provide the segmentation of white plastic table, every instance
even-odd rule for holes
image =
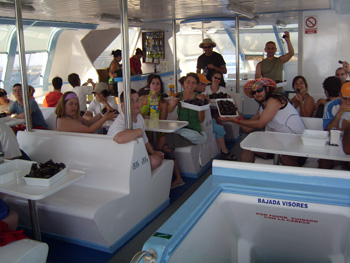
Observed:
[[[35,200],[40,200],[45,198],[82,179],[86,176],[85,172],[73,170],[68,170],[66,175],[50,186],[31,186],[26,184],[23,178],[17,178],[17,180],[13,180],[3,184],[0,184],[0,192],[6,194],[22,198],[28,199],[28,203],[34,239],[41,241],[40,227],[36,204]]]
[[[156,122],[152,123],[149,119],[145,119],[144,121],[145,123],[145,127],[146,131],[159,132],[167,133],[171,133],[176,131],[188,125],[188,122],[186,121],[170,120],[160,120]]]
[[[343,161],[350,161],[350,155],[346,155],[343,151],[342,146],[332,146],[328,144],[324,146],[308,146],[303,144],[301,137],[301,135],[284,133],[271,132],[267,132],[258,131],[249,134],[240,144],[241,148],[252,151],[257,152],[261,152],[275,154],[275,158],[274,163],[277,165],[278,155],[286,155],[302,157],[307,157],[321,159],[325,159]]]

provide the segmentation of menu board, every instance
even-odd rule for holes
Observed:
[[[145,31],[147,32],[142,32],[142,48],[144,52],[143,58],[143,62],[146,63],[153,63],[158,64],[163,58],[164,60],[164,31]]]

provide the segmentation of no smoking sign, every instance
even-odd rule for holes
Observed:
[[[305,34],[316,34],[317,32],[317,16],[307,16],[309,17],[305,17]]]

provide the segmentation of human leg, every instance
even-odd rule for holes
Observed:
[[[151,170],[153,170],[157,168],[161,165],[162,161],[162,159],[159,155],[153,154],[151,155],[149,155]]]
[[[223,159],[230,160],[237,160],[236,156],[232,155],[226,146],[224,136],[226,133],[223,126],[217,124],[215,119],[213,117],[212,119],[213,129],[214,135],[215,133],[217,143],[221,151],[221,155]]]
[[[2,221],[8,225],[8,229],[12,230],[16,230],[18,225],[19,216],[18,215],[15,211],[11,210],[9,210],[9,215],[5,218],[0,221]]]
[[[335,166],[335,161],[331,160],[323,159],[319,159],[318,162],[319,166],[318,164],[318,168],[325,169],[333,169]]]
[[[242,150],[241,157],[241,161],[244,162],[254,163],[255,161],[255,153],[251,151],[243,149]]]
[[[282,165],[289,166],[299,166],[298,161],[298,157],[293,156],[281,155],[281,161]]]

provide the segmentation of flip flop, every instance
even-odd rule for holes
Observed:
[[[184,182],[180,182],[171,187],[171,190],[184,185],[186,183]]]
[[[236,156],[229,152],[227,153],[223,153],[221,150],[221,155],[222,159],[226,160],[230,160],[235,161],[237,160],[237,157]]]

